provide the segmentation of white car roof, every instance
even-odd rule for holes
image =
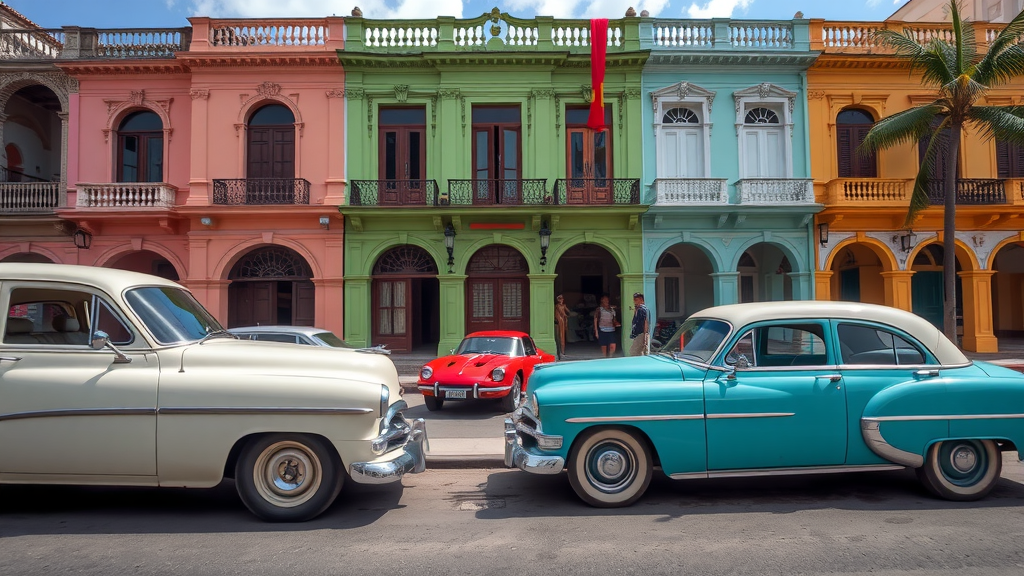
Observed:
[[[120,295],[125,289],[136,286],[163,286],[184,289],[182,285],[166,279],[148,274],[94,266],[41,263],[0,263],[0,280],[8,279],[52,281],[74,283],[84,283],[98,288],[112,295]]]
[[[692,316],[698,318],[715,318],[729,321],[737,330],[750,323],[775,320],[824,319],[839,319],[872,321],[898,328],[916,339],[929,349],[942,365],[961,365],[971,363],[958,347],[946,338],[944,334],[921,316],[896,308],[865,303],[822,301],[783,301],[725,305],[705,309]]]
[[[331,332],[328,330],[314,327],[302,326],[280,325],[258,325],[260,326],[237,327],[229,329],[229,332],[236,333],[277,333],[300,334],[308,336],[312,336],[320,333]]]

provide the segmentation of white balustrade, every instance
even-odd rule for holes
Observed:
[[[0,186],[0,213],[23,212],[32,212],[51,211],[59,206],[60,183],[56,182],[2,182]]]
[[[908,200],[908,187],[913,185],[912,181],[897,179],[880,179],[876,178],[850,179],[843,178],[830,181],[827,187],[828,203],[856,203],[875,204],[891,202],[905,204]]]
[[[775,205],[786,204],[790,205],[799,204],[814,204],[813,181],[808,179],[763,178],[765,179],[743,179],[736,182],[739,204],[771,204]]]
[[[560,24],[556,23],[552,30],[552,41],[555,46],[564,47],[583,47],[590,46],[590,26],[589,21],[569,24]],[[621,46],[623,39],[623,32],[621,28],[610,25],[608,31],[608,46]]]
[[[653,29],[655,45],[665,47],[712,47],[714,43],[714,26],[708,21],[668,21],[656,20]]]
[[[328,40],[328,26],[324,19],[261,19],[258,23],[248,20],[243,21],[217,20],[210,22],[210,45],[218,47],[265,46],[324,46]]]
[[[751,48],[791,48],[793,41],[792,25],[788,23],[776,22],[760,22],[734,21],[730,24],[730,42],[732,46]]]
[[[708,204],[728,204],[728,197],[727,180],[723,179],[699,178],[667,178],[665,179],[655,179],[656,205],[685,205]]]
[[[387,26],[370,26],[364,30],[366,46],[377,47],[415,47],[436,46],[438,38],[438,29],[433,25],[416,25],[399,27]]]
[[[844,24],[826,25],[823,29],[822,41],[825,47],[873,48],[880,45],[875,34],[885,27],[880,23],[850,23]]]
[[[81,208],[169,208],[175,206],[176,186],[164,183],[109,183],[97,184],[80,183],[77,185],[78,193],[76,207]]]

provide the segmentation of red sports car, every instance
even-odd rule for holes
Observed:
[[[440,410],[445,400],[501,399],[504,412],[513,412],[520,404],[522,394],[526,391],[528,379],[537,364],[555,361],[555,357],[538,349],[529,335],[521,332],[507,331],[484,331],[468,334],[453,354],[433,360],[421,368],[418,384],[428,411]]]

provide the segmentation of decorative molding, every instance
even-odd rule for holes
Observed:
[[[346,90],[343,88],[334,88],[325,92],[327,99],[336,98],[346,98]]]
[[[957,231],[955,237],[973,250],[979,262],[980,270],[987,270],[989,260],[991,256],[993,249],[1006,239],[1017,236],[1020,232],[1012,231],[975,231]]]
[[[404,103],[407,101],[409,89],[409,86],[404,84],[394,85],[395,97],[398,102]]]
[[[456,99],[461,96],[460,89],[456,88],[452,89],[438,89],[438,96],[442,99]]]
[[[132,90],[127,101],[136,106],[140,106],[145,98],[145,90],[140,90],[136,91]]]
[[[532,89],[531,92],[531,96],[537,99],[548,99],[553,98],[555,93],[553,89]]]
[[[589,85],[582,85],[580,88],[580,92],[584,100],[587,104],[591,104],[595,98],[593,86]]]
[[[755,97],[760,100],[766,100],[770,99],[783,100],[787,101],[789,113],[792,114],[794,107],[795,100],[798,94],[771,83],[766,82],[741,90],[735,91],[733,94],[735,105],[736,113],[740,114],[743,101],[747,100],[751,100]]]
[[[625,92],[619,94],[618,99],[618,126],[620,131],[623,130],[624,120],[624,110],[626,106],[626,96]]]
[[[266,81],[257,86],[256,90],[258,95],[264,98],[279,96],[281,92],[281,85],[268,81]]]
[[[203,100],[207,100],[210,94],[209,90],[205,89],[190,89],[190,96],[192,100],[196,100],[200,99]]]
[[[641,90],[637,88],[626,88],[624,92],[627,99],[640,99],[642,94]]]
[[[825,96],[825,92],[822,90],[808,90],[807,95],[808,99],[817,100],[822,100]]]
[[[437,118],[437,114],[438,104],[439,98],[437,94],[430,95],[431,111],[431,128],[432,132],[436,132]]]
[[[342,91],[344,96],[347,100],[357,100],[365,98],[365,90],[361,88],[347,88]]]
[[[554,95],[555,117],[555,125],[556,137],[560,135],[561,119],[561,100],[557,93]]]

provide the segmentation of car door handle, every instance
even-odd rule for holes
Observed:
[[[842,375],[838,374],[827,374],[823,375],[819,375],[815,378],[827,379],[834,383],[834,382],[838,382],[842,379]]]
[[[939,377],[939,370],[935,369],[924,369],[914,372],[914,376],[922,378],[931,377]]]
[[[5,356],[0,356],[0,362],[7,361],[12,362],[16,362],[21,360],[21,357]]]

